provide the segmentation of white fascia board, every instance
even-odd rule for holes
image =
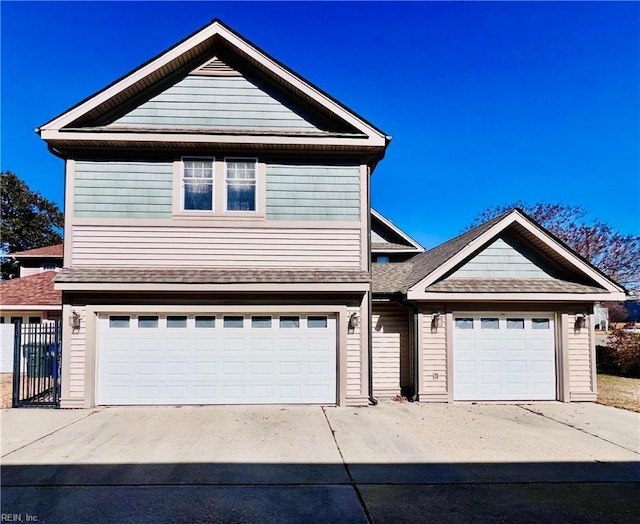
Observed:
[[[482,234],[473,240],[455,255],[417,283],[409,288],[408,294],[419,288],[423,288],[430,285],[459,264],[466,258],[513,223],[516,210]]]
[[[381,138],[384,143],[387,137],[352,113],[341,106],[319,91],[308,84],[299,77],[281,66],[272,59],[268,57],[254,47],[246,42],[239,39],[225,28],[220,26],[219,34],[246,54],[283,79],[288,83],[292,85],[338,116],[366,134],[372,138],[375,136]]]
[[[565,302],[584,302],[607,301],[621,301],[625,300],[625,294],[617,292],[607,293],[608,292],[598,293],[579,294],[571,293],[449,293],[423,292],[411,291],[407,293],[407,300],[453,302],[457,301],[470,302],[468,301],[492,303],[493,302],[537,302],[542,301]]]
[[[40,130],[42,138],[46,140],[45,131],[61,129],[142,79],[146,77],[199,44],[212,37],[218,35],[272,72],[316,101],[324,107],[366,134],[371,139],[377,138],[382,145],[386,145],[387,137],[349,111],[345,109],[292,73],[285,69],[251,45],[241,40],[216,21],[180,44],[166,52],[151,62],[132,73],[113,85],[41,127]]]
[[[413,246],[414,246],[416,250],[421,252],[424,251],[424,247],[388,219],[372,208],[370,209],[371,213],[375,218],[379,220],[385,225],[396,233]]]
[[[372,248],[372,253],[384,253],[392,255],[393,254],[419,253],[423,251],[417,248],[411,248],[407,247],[406,249],[394,249],[376,248]]]
[[[0,312],[9,311],[27,311],[44,310],[55,311],[62,310],[62,304],[58,305],[21,305],[4,305],[0,306]]]
[[[135,132],[81,131],[77,130],[68,131],[52,129],[41,131],[41,138],[47,141],[73,141],[80,142],[84,141],[99,142],[144,142],[155,143],[159,142],[215,144],[249,144],[300,145],[345,146],[363,146],[379,148],[385,146],[384,140],[376,137],[324,137],[302,136],[250,135],[193,134],[150,132]]]
[[[518,214],[515,221],[530,232],[551,249],[576,268],[581,271],[610,292],[621,292],[624,296],[624,289],[616,284],[612,281],[601,274],[580,258],[575,255],[535,225]]]
[[[7,258],[14,258],[18,259],[27,258],[33,258],[38,259],[36,258],[57,259],[61,259],[64,257],[61,255],[20,255],[6,254],[8,255],[3,255]]]
[[[163,54],[151,62],[137,70],[103,91],[90,98],[83,103],[63,114],[46,124],[40,127],[40,131],[59,129],[67,125],[111,98],[115,96],[125,89],[144,78],[199,44],[217,33],[219,25],[217,23],[213,23],[184,42]]]
[[[514,223],[517,223],[535,236],[546,245],[577,269],[599,284],[609,292],[620,293],[625,296],[624,289],[602,275],[536,226],[515,210],[471,242],[445,263],[410,288],[409,293],[421,288],[425,288],[432,284],[448,272],[452,270],[465,259],[470,256],[486,243],[498,236],[501,232]],[[612,298],[606,300],[618,300]]]

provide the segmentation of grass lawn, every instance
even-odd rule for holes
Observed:
[[[597,377],[598,395],[597,402],[604,405],[635,411],[640,413],[640,378],[633,378],[623,377],[602,373],[598,373]]]

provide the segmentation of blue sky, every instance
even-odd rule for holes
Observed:
[[[1,169],[14,171],[33,188],[62,206],[63,162],[50,154],[34,129],[217,17],[257,45],[394,137],[386,156],[372,176],[372,205],[429,248],[461,232],[487,206],[508,204],[516,200],[554,202],[583,206],[592,218],[600,218],[624,233],[640,234],[640,3],[516,2],[352,2],[1,2]]]

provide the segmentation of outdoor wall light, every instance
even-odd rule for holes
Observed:
[[[350,315],[349,319],[348,324],[349,329],[354,330],[359,324],[359,317],[358,317],[356,312],[354,312]]]
[[[75,330],[80,329],[81,317],[79,313],[75,311],[72,311],[72,315],[69,318],[69,324],[71,328]]]
[[[577,313],[575,316],[574,329],[576,331],[580,331],[581,329],[585,327],[586,319],[586,315],[581,313]]]
[[[443,321],[442,314],[438,312],[431,314],[431,326],[432,330],[436,330],[441,327],[442,327]]]

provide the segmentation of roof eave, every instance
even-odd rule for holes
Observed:
[[[595,293],[525,293],[513,292],[507,293],[501,292],[497,293],[447,292],[418,292],[414,290],[407,291],[407,300],[431,301],[472,302],[482,302],[486,303],[493,302],[584,302],[607,301],[619,301],[624,300],[624,293],[613,293],[609,292]]]
[[[328,111],[360,130],[371,139],[375,140],[384,151],[390,140],[389,136],[316,86],[293,71],[250,42],[217,19],[210,23],[101,90],[88,97],[65,112],[37,128],[36,132],[45,140],[51,140],[50,132],[58,131],[74,122],[90,111],[137,83],[142,81],[169,63],[176,60],[193,48],[211,38],[221,38],[239,52],[249,57],[281,79],[283,83],[308,96]]]
[[[536,224],[533,219],[518,209],[514,209],[486,231],[471,241],[455,255],[426,275],[420,280],[409,287],[409,292],[412,293],[429,286],[452,270],[464,260],[511,225],[517,223],[529,231],[546,244],[548,248],[553,250],[561,256],[572,266],[599,284],[609,293],[621,293],[626,296],[626,290],[608,277],[572,250],[561,241]]]

